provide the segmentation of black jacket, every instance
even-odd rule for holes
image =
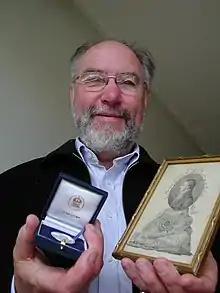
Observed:
[[[0,175],[1,203],[1,239],[0,243],[1,253],[1,292],[10,292],[11,279],[13,275],[13,262],[12,253],[18,231],[25,222],[27,214],[34,214],[40,217],[56,178],[61,171],[69,174],[81,180],[90,183],[90,176],[86,166],[79,156],[75,147],[75,140],[70,140],[59,148],[48,155],[22,164],[5,172]],[[140,157],[138,162],[133,164],[126,174],[123,185],[123,202],[125,215],[127,223],[129,222],[153,178],[157,172],[158,166],[149,156],[143,148],[140,148]],[[219,237],[217,237],[212,249],[218,263],[220,260],[218,249]],[[134,287],[134,292],[137,292]]]

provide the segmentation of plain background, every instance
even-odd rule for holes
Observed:
[[[67,140],[76,136],[69,108],[68,95],[68,88],[70,79],[69,60],[75,49],[83,42],[99,36],[99,32],[74,4],[69,0],[60,1],[56,0],[24,0],[18,1],[9,0],[0,2],[0,35],[1,39],[0,56],[0,172],[33,158],[45,155],[62,144]],[[149,152],[152,157],[159,162],[165,157],[183,155],[200,154],[200,149],[196,146],[184,130],[160,102],[152,95],[146,117],[146,127],[140,138],[140,142]]]

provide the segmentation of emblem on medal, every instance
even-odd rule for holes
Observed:
[[[70,199],[68,201],[68,205],[71,209],[76,210],[81,210],[84,206],[85,202],[83,197],[78,195],[70,197]]]

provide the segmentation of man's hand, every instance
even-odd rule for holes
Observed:
[[[215,288],[217,283],[218,273],[217,264],[210,252],[201,269],[198,278],[190,274],[186,274],[180,275],[175,268],[173,264],[167,260],[161,258],[156,259],[152,264],[147,260],[143,258],[140,258],[134,262],[132,260],[125,258],[122,261],[122,265],[126,274],[140,290],[144,292],[155,293],[211,293],[215,292]]]
[[[33,244],[33,238],[34,232],[39,222],[38,217],[31,215],[27,217],[26,223],[20,230],[17,239],[13,254],[14,258],[14,275],[16,292],[19,293],[75,293],[82,292],[87,289],[90,283],[99,273],[103,264],[103,238],[99,222],[96,221],[95,225],[89,224],[86,226],[85,235],[89,248],[81,256],[72,268],[65,270],[61,268],[57,268],[46,265],[43,255],[37,250]]]

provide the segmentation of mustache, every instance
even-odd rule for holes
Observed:
[[[102,106],[94,106],[89,108],[87,113],[89,114],[89,118],[92,118],[92,116],[99,115],[104,115],[117,116],[125,119],[125,121],[127,121],[131,119],[131,117],[130,113],[126,110],[117,108]]]

